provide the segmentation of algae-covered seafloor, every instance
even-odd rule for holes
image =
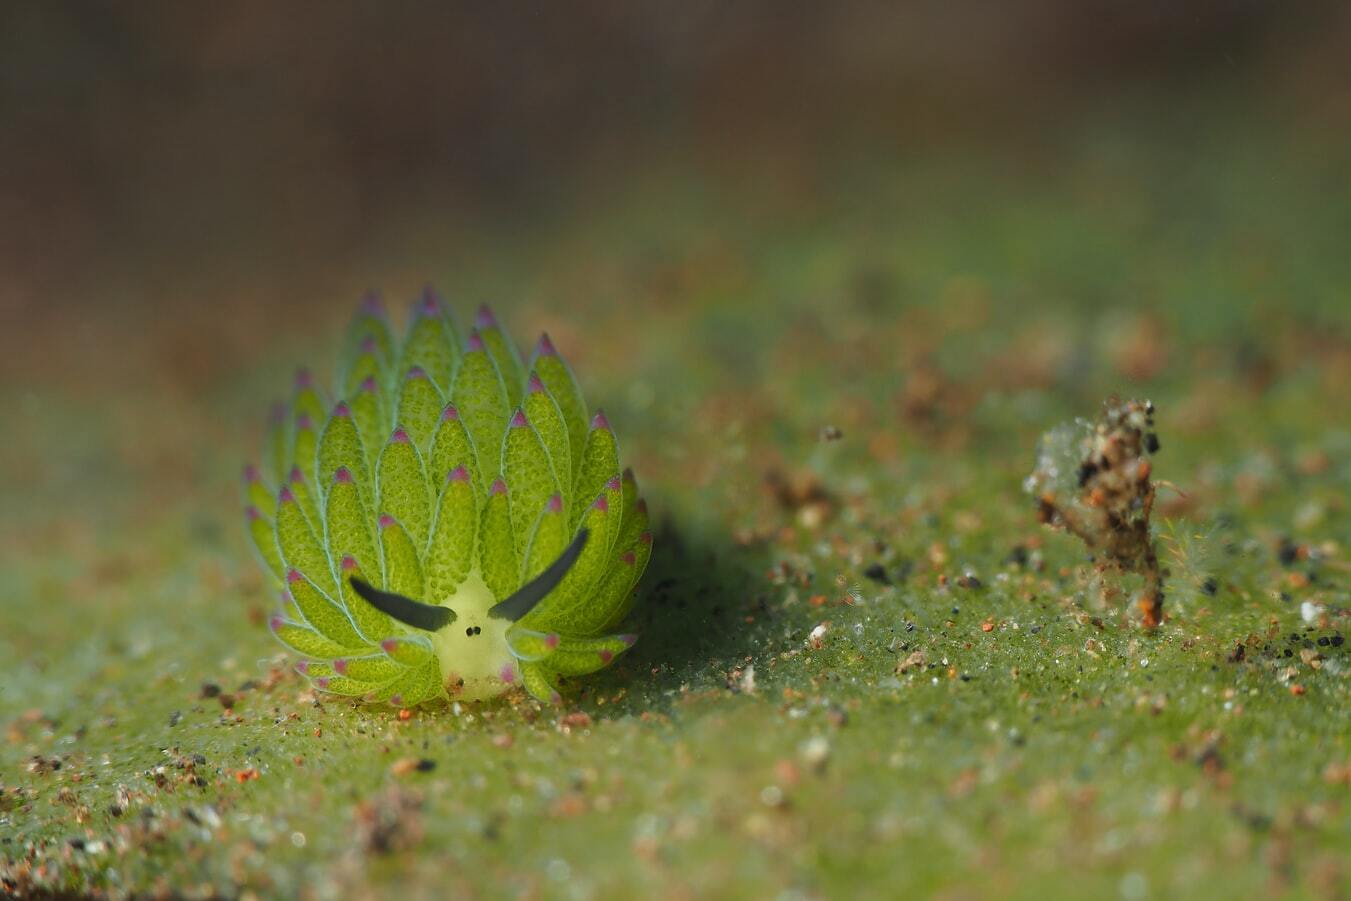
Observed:
[[[260,440],[255,424],[295,365],[325,366],[370,269],[339,262],[289,305],[258,302],[236,282],[184,317],[131,303],[43,318],[4,354],[0,532],[0,879],[6,892],[302,896],[906,897],[911,896],[1344,897],[1351,880],[1351,598],[1351,392],[1345,159],[1234,116],[1188,130],[1187,158],[1104,123],[1084,123],[1018,173],[973,153],[854,161],[758,203],[696,183],[639,183],[576,223],[543,219],[523,233],[436,233],[375,265],[396,307],[430,278],[463,308],[489,299],[521,344],[546,329],[574,362],[589,400],[607,411],[653,510],[656,546],[632,622],[642,641],[557,710],[524,698],[397,711],[313,694],[266,629],[271,604],[242,530],[237,474]],[[1148,633],[1124,601],[1106,605],[1075,539],[1040,529],[1023,485],[1042,431],[1097,408],[1110,392],[1154,401],[1162,448],[1154,459],[1160,551],[1170,572],[1164,625]]]

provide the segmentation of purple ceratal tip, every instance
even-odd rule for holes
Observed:
[[[606,483],[606,490],[611,491],[621,491],[622,487],[622,482],[619,476],[615,476]]]
[[[490,487],[490,495],[503,495],[507,494],[507,487],[505,482],[502,478],[497,478]]]
[[[279,491],[278,498],[278,503],[281,504],[293,503],[295,499],[294,495],[289,487],[284,487]]]
[[[283,609],[287,608],[287,606],[293,603],[293,597],[290,591],[286,589],[283,589],[278,592],[278,600]]]
[[[536,354],[539,356],[558,356],[558,353],[552,341],[547,333],[542,333],[538,341],[536,348]]]
[[[452,402],[446,405],[441,414],[441,421],[455,421],[459,419],[459,413],[457,408]]]
[[[591,423],[591,429],[596,430],[610,430],[610,425],[603,411],[598,410],[594,416]]]
[[[242,477],[245,484],[253,484],[261,481],[261,474],[259,468],[253,464],[248,464],[243,468]]]
[[[499,674],[501,681],[506,684],[513,684],[516,679],[516,671],[514,666],[508,663],[503,665]]]
[[[287,572],[286,579],[288,585],[303,581],[304,577],[297,569],[292,568]]]
[[[304,475],[299,466],[293,466],[288,476],[288,483],[295,485],[299,485],[304,483]]]
[[[343,466],[338,468],[334,474],[334,484],[351,484],[354,480],[351,472],[347,467]]]
[[[550,699],[550,703],[554,706],[562,706],[562,697],[557,690],[551,692]]]
[[[307,675],[310,668],[310,662],[302,660],[295,665],[295,671],[303,675]]]
[[[348,668],[348,660],[344,658],[340,658],[335,660],[334,660],[332,665],[335,672],[341,675],[346,675]]]
[[[385,312],[383,300],[379,293],[374,291],[368,291],[363,296],[360,305],[360,312],[370,315],[377,316],[384,316]]]
[[[636,565],[636,554],[632,551],[628,551],[621,555],[620,560],[625,564],[631,566]]]
[[[636,503],[635,507],[637,511],[645,515],[648,511],[646,499],[640,498]]]
[[[653,538],[651,531],[645,531],[639,535],[639,540],[641,544],[652,546]]]
[[[285,619],[280,615],[274,615],[269,620],[269,628],[274,632],[280,630],[285,624]]]
[[[493,313],[486,304],[481,304],[478,309],[475,318],[475,326],[479,329],[484,329],[497,328],[498,324]]]
[[[407,372],[404,380],[425,379],[429,378],[426,372],[421,366],[412,366]]]
[[[329,677],[321,677],[314,680],[314,684],[321,690],[327,690],[330,683]]]
[[[380,642],[380,645],[383,651],[387,654],[392,654],[397,649],[399,642],[395,639],[390,638]]]
[[[447,479],[448,482],[469,482],[470,478],[468,470],[463,464],[448,472]]]
[[[593,508],[603,513],[609,513],[609,503],[604,493],[596,498],[596,501],[592,504]]]
[[[467,351],[471,352],[484,350],[484,343],[480,334],[477,329],[471,331],[466,343]]]
[[[294,378],[294,386],[297,390],[301,390],[313,387],[314,380],[312,373],[308,368],[301,368],[296,371]]]
[[[368,394],[375,394],[378,390],[378,384],[374,376],[367,376],[358,386],[359,393]]]
[[[359,343],[358,347],[360,354],[374,354],[377,350],[377,343],[375,337],[367,334]]]
[[[350,407],[346,401],[341,401],[335,405],[332,415],[335,417],[351,417],[351,411]]]
[[[549,513],[561,513],[563,507],[561,495],[555,492],[548,500],[546,506]]]
[[[400,708],[404,706],[402,694],[397,694],[392,695],[389,702],[392,706]]]
[[[510,426],[513,428],[520,428],[528,426],[528,422],[523,410],[518,408],[515,412],[510,421]]]
[[[545,647],[551,650],[556,649],[560,641],[560,636],[556,633],[549,633],[543,640]]]
[[[261,513],[256,506],[250,505],[245,508],[246,520],[250,522],[263,518]]]
[[[310,416],[305,413],[299,413],[296,419],[296,429],[303,431],[313,431],[313,422]]]
[[[538,374],[532,371],[528,379],[527,390],[528,393],[543,393],[546,389],[544,384]]]
[[[398,427],[392,432],[390,441],[394,443],[411,443],[411,439],[405,429]]]
[[[381,530],[386,529],[396,524],[396,520],[391,516],[387,514],[381,514],[378,520],[378,523]]]
[[[616,637],[628,647],[633,647],[636,643],[638,639],[638,635],[630,633],[626,634],[621,634]]]
[[[440,315],[441,311],[440,299],[435,290],[429,284],[423,288],[420,302],[418,306],[417,311],[420,315],[430,317]]]
[[[613,660],[614,656],[613,652],[608,649],[600,649],[598,654],[603,664],[608,664]]]
[[[355,571],[357,568],[357,564],[353,556],[347,555],[342,558],[340,565],[342,572],[349,573]]]

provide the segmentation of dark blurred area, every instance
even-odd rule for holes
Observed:
[[[1351,49],[1351,7],[1228,0],[1193,3],[1050,0],[962,3],[581,2],[564,4],[51,2],[0,5],[0,305],[6,344],[42,345],[76,309],[115,330],[116,317],[230,315],[244,329],[259,327],[288,303],[301,309],[334,292],[346,303],[368,284],[412,291],[417,280],[444,275],[459,238],[542,241],[615,205],[632,184],[686,179],[755,203],[828,190],[832,174],[856,161],[969,151],[1011,160],[1051,153],[1064,123],[1114,105],[1138,107],[1161,130],[1184,122],[1196,98],[1218,92],[1241,111],[1268,110],[1341,148],[1351,101],[1344,67]]]

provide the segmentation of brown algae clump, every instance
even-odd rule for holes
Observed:
[[[1094,424],[1083,420],[1059,426],[1044,435],[1039,443],[1036,466],[1024,486],[1037,499],[1039,521],[1077,536],[1087,545],[1100,571],[1111,570],[1142,575],[1145,583],[1138,600],[1145,626],[1153,628],[1162,621],[1163,579],[1149,524],[1155,496],[1150,457],[1160,449],[1153,422],[1154,407],[1150,401],[1123,401],[1113,396],[1104,403],[1102,413]]]

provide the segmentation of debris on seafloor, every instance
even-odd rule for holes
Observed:
[[[1157,627],[1162,620],[1163,578],[1149,523],[1155,496],[1150,457],[1160,449],[1153,422],[1154,407],[1150,401],[1123,400],[1113,397],[1105,401],[1101,415],[1094,424],[1083,420],[1059,426],[1044,435],[1039,443],[1036,466],[1024,486],[1037,499],[1039,521],[1078,536],[1092,553],[1099,571],[1113,570],[1141,575],[1145,582],[1138,601],[1145,627]]]
[[[358,804],[354,810],[355,833],[358,845],[365,852],[379,855],[408,850],[420,844],[424,833],[421,815],[423,800],[421,795],[394,785],[372,798]]]
[[[764,477],[764,487],[782,509],[796,513],[798,521],[803,527],[814,530],[833,516],[837,505],[836,499],[815,474],[807,471],[786,474],[781,470],[776,468],[768,470]]]

